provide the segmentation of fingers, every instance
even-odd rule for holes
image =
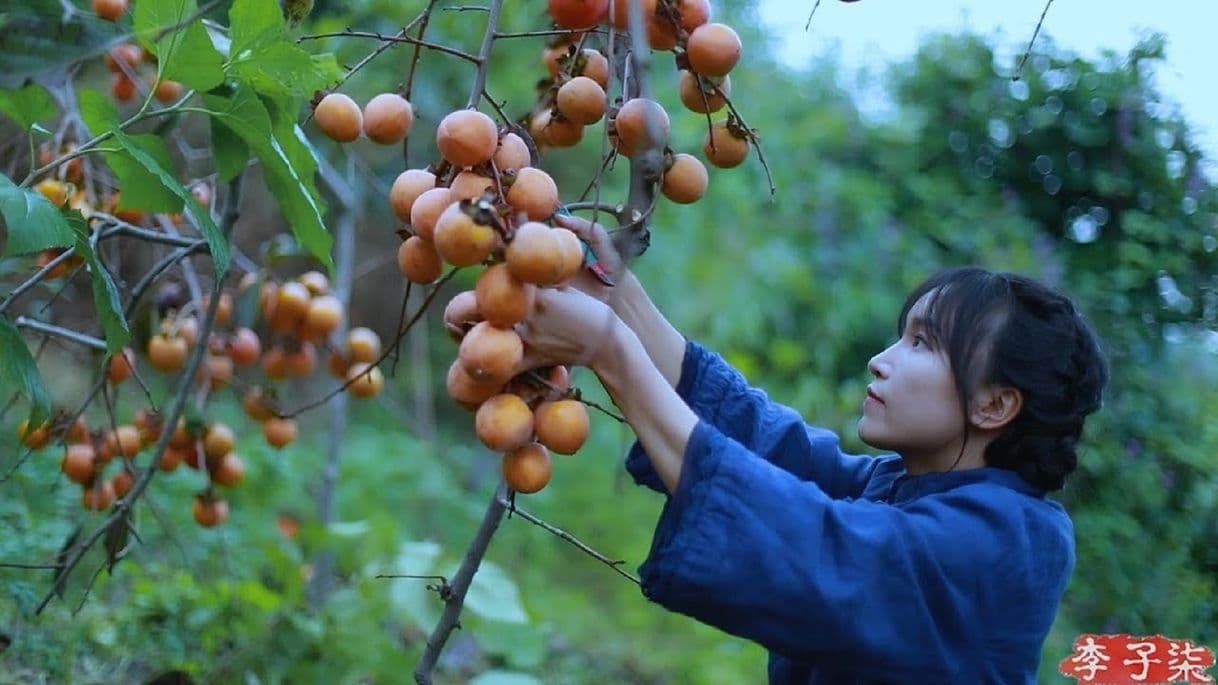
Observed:
[[[556,214],[554,218],[559,225],[570,230],[591,247],[593,253],[602,266],[610,275],[615,277],[621,273],[623,266],[623,262],[613,243],[612,238],[602,225],[577,216]]]

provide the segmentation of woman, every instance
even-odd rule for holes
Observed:
[[[1086,417],[1097,409],[1109,372],[1095,336],[1069,300],[1028,278],[970,267],[937,273],[910,294],[898,320],[898,339],[867,365],[872,376],[857,429],[862,441],[889,454],[875,457],[843,454],[833,433],[806,425],[794,411],[771,401],[717,355],[686,339],[660,314],[637,280],[616,259],[604,230],[581,219],[562,217],[559,222],[590,242],[618,285],[611,288],[583,278],[574,287],[539,291],[535,312],[517,328],[526,342],[527,364],[581,363],[591,367],[638,436],[626,463],[636,481],[668,495],[648,557],[640,569],[644,595],[666,607],[756,642],[770,650],[770,683],[1034,683],[1043,644],[1074,565],[1073,528],[1064,508],[1046,497],[1076,468],[1075,448]]]

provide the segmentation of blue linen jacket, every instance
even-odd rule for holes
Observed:
[[[639,569],[644,595],[658,604],[764,646],[769,652],[769,679],[771,684],[870,683],[1035,683],[1042,648],[1075,562],[1072,523],[1062,507],[1012,471],[988,467],[910,476],[897,455],[865,456],[844,454],[834,433],[807,425],[795,411],[772,401],[717,355],[689,341],[677,390],[700,418],[688,441],[679,484],[662,509],[648,557]],[[665,490],[641,445],[634,443],[625,464],[636,482],[661,492]]]

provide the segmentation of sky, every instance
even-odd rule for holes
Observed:
[[[912,55],[924,34],[966,29],[997,39],[995,45],[1015,56],[1022,54],[1046,5],[1042,0],[1003,2],[996,0],[861,0],[847,4],[838,0],[821,0],[808,32],[803,29],[815,0],[758,0],[758,16],[773,30],[783,62],[798,68],[820,53],[836,51],[845,70],[868,67],[878,71],[886,64]],[[1207,159],[1211,178],[1218,165],[1218,12],[1217,0],[1055,0],[1047,11],[1041,36],[1049,34],[1057,45],[1086,58],[1098,58],[1106,48],[1124,56],[1140,37],[1157,31],[1167,37],[1167,59],[1157,72],[1157,82],[1165,101],[1174,102],[1197,135],[1196,140]],[[864,96],[861,106],[866,113],[869,100]],[[882,102],[871,98],[875,107],[882,108]]]

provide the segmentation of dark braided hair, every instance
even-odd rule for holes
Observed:
[[[1077,468],[1076,448],[1086,417],[1098,409],[1110,372],[1096,336],[1069,299],[1036,281],[1020,275],[994,272],[978,267],[959,267],[936,273],[912,292],[902,311],[898,327],[903,329],[910,308],[929,292],[925,326],[937,347],[946,351],[959,394],[961,409],[967,414],[974,392],[984,385],[1003,385],[1017,388],[1023,396],[1022,410],[985,449],[987,465],[1015,471],[1031,484],[1048,491],[1061,489],[1067,476]]]

